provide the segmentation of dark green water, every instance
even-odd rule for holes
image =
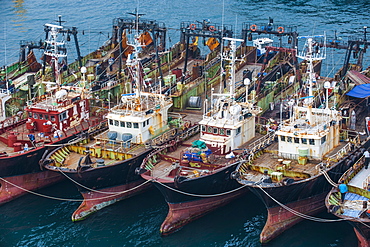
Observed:
[[[109,1],[87,0],[42,1],[38,0],[0,0],[0,67],[18,60],[19,40],[37,41],[44,37],[43,28],[44,23],[52,23],[62,14],[67,26],[76,26],[79,31],[79,39],[83,56],[101,46],[111,33],[112,18],[127,17],[126,12],[132,12],[139,5],[139,13],[145,13],[145,18],[164,22],[169,29],[167,42],[169,46],[179,41],[179,26],[182,21],[201,21],[208,18],[213,22],[234,25],[236,36],[240,35],[242,23],[265,23],[271,16],[278,25],[297,25],[299,35],[326,34],[333,37],[335,30],[340,37],[363,35],[363,26],[370,26],[369,1],[327,0],[296,1],[280,0],[231,0],[227,1],[211,0],[204,1],[194,0],[153,0],[141,1],[113,0]],[[159,236],[159,228],[167,213],[167,206],[161,194],[157,190],[153,189],[143,194],[115,204],[97,213],[83,222],[71,223],[71,215],[80,203],[51,200],[32,195],[28,195],[0,207],[0,246],[228,246],[259,246],[259,234],[262,229],[267,216],[265,209],[261,202],[251,194],[237,200],[184,227],[181,231],[166,237]],[[346,246],[357,246],[355,234],[347,222],[323,223],[304,221],[287,231],[266,246]],[[41,193],[67,198],[81,198],[73,184],[65,183],[41,190]],[[328,56],[323,71],[323,76],[333,76],[333,67],[342,66],[345,50],[328,50]],[[368,52],[364,58],[365,68],[370,61]],[[324,218],[333,218],[324,212],[318,216]],[[72,44],[69,48],[72,56],[76,57]]]
[[[166,215],[167,206],[161,194],[154,188],[142,194],[115,204],[93,215],[84,221],[73,223],[70,218],[72,213],[78,206],[79,202],[64,202],[47,199],[32,195],[28,195],[0,207],[0,246],[185,246],[259,246],[259,236],[267,216],[264,206],[254,195],[250,194],[187,225],[179,231],[167,237],[160,237],[159,228]],[[303,221],[266,246],[356,246],[356,238],[349,224],[344,222],[332,223],[322,223]],[[76,188],[68,182],[64,183],[39,191],[44,194],[55,195],[66,198],[80,198]],[[332,217],[324,212],[318,216],[325,218]]]

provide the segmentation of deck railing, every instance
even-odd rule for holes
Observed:
[[[360,136],[358,135],[357,134],[354,138],[343,147],[334,154],[332,155],[327,157],[327,161],[333,161],[337,162],[350,152],[353,148],[353,145],[358,145],[360,142]]]

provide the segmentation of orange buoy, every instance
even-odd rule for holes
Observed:
[[[250,26],[250,30],[252,31],[256,31],[257,29],[257,25],[254,24]]]
[[[278,33],[284,33],[284,27],[281,27],[281,26],[277,28]]]
[[[191,30],[195,30],[196,28],[196,24],[192,23],[192,25],[191,23],[189,27]]]
[[[209,31],[213,32],[217,30],[216,29],[214,26],[209,26]]]

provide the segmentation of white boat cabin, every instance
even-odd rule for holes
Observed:
[[[296,107],[294,115],[291,119],[282,126],[280,130],[276,132],[279,144],[279,156],[291,159],[297,159],[299,156],[314,159],[320,159],[334,148],[339,145],[340,123],[341,117],[338,111],[329,109],[322,109],[307,107]]]
[[[169,109],[172,105],[172,101],[168,97],[159,94],[145,93],[141,93],[139,98],[134,93],[122,95],[122,103],[119,105],[111,109],[107,116],[109,126],[109,130],[111,133],[110,140],[127,141],[131,139],[131,142],[137,144],[142,144],[159,134],[168,129],[168,113]]]
[[[255,136],[255,115],[260,112],[259,108],[253,109],[251,103],[237,103],[229,99],[221,98],[217,100],[217,102],[213,109],[207,112],[199,123],[201,126],[200,140],[205,142],[214,154],[226,154],[239,147],[251,139]]]

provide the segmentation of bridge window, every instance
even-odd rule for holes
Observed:
[[[324,144],[326,141],[326,136],[323,136],[321,139],[321,144]]]
[[[299,143],[299,138],[295,137],[294,139],[294,143],[300,144]]]
[[[307,144],[307,139],[306,138],[302,138],[302,144]]]
[[[201,131],[204,131],[202,132],[206,131],[206,128],[203,124],[201,127]]]
[[[143,122],[143,127],[147,126],[146,125],[146,121]]]
[[[119,121],[118,120],[114,120],[114,125],[118,127],[119,125]]]
[[[139,128],[139,124],[137,123],[133,123],[133,127],[135,128]]]
[[[39,114],[39,119],[43,120],[41,119],[43,119],[43,115],[41,114]]]
[[[113,120],[111,119],[109,119],[109,125],[113,125]]]
[[[213,128],[213,134],[218,134],[218,128]]]
[[[124,121],[120,121],[120,127],[125,127],[125,122]]]
[[[207,130],[208,133],[212,133],[212,127],[210,125],[208,128],[208,132]]]
[[[149,119],[145,122],[147,122],[147,125],[149,125]]]
[[[28,112],[28,117],[31,118],[32,118],[32,112]]]
[[[238,129],[237,127],[236,134],[237,135],[241,133],[241,127],[239,127]]]
[[[280,140],[283,142],[285,142],[285,136],[280,136]]]
[[[311,145],[315,145],[315,140],[313,139],[309,139],[309,144]]]
[[[287,137],[287,142],[292,143],[292,137]]]
[[[59,117],[59,121],[62,121],[66,119],[67,117],[67,112],[64,112],[60,114]]]
[[[132,128],[132,123],[131,122],[127,122],[126,125],[127,128]]]
[[[34,113],[33,116],[34,119],[38,119],[38,114]]]
[[[54,122],[55,122],[56,118],[55,120],[55,116],[52,115],[51,117],[51,121]]]
[[[49,120],[49,115],[44,115],[45,120]]]
[[[225,129],[220,129],[220,135],[225,135]]]
[[[226,135],[229,136],[231,135],[231,130],[229,129],[226,130]]]

